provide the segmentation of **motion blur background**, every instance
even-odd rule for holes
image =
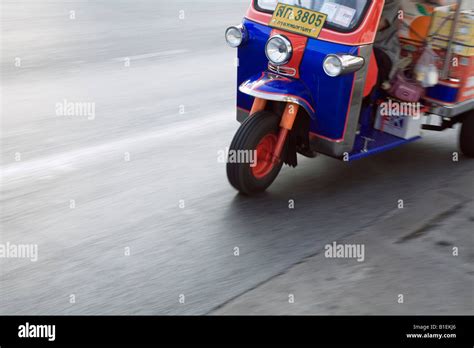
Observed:
[[[237,195],[226,181],[225,164],[218,162],[218,152],[226,149],[239,125],[235,119],[235,50],[227,47],[223,36],[226,26],[239,24],[250,1],[77,0],[51,1],[1,0],[1,242],[39,244],[39,260],[0,259],[0,314],[429,314],[473,314],[473,187],[474,163],[462,157],[453,163],[453,152],[458,151],[458,129],[426,134],[425,140],[348,165],[322,156],[314,161],[301,158],[298,169],[285,168],[267,194],[251,199]],[[324,246],[332,241],[365,244],[365,261],[324,259]],[[95,117],[57,115],[57,105],[65,101],[94,103]],[[289,200],[295,201],[295,209],[289,209]],[[404,201],[404,209],[398,209],[399,199]]]

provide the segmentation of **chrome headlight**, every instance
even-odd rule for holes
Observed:
[[[325,59],[323,63],[323,68],[325,72],[328,76],[334,77],[354,72],[359,70],[363,67],[365,62],[364,58],[356,56],[349,55],[343,54],[329,54]]]
[[[226,29],[225,36],[228,45],[234,48],[239,47],[243,42],[246,36],[245,29],[242,24],[238,26],[232,26]]]
[[[285,64],[289,62],[291,58],[293,49],[290,41],[285,37],[280,35],[276,35],[269,39],[266,45],[265,51],[266,55],[270,62],[278,66]]]

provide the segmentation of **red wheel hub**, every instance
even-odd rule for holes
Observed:
[[[253,175],[258,179],[261,179],[268,175],[272,170],[274,166],[273,155],[275,151],[278,140],[277,136],[274,134],[268,134],[262,138],[256,149],[257,159],[256,157],[257,162],[255,166],[251,167]]]

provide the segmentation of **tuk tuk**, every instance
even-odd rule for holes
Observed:
[[[312,158],[320,154],[350,162],[421,139],[421,130],[443,131],[461,122],[460,147],[465,156],[474,157],[474,18],[471,12],[462,10],[462,0],[440,15],[445,15],[444,22],[434,24],[437,14],[431,13],[429,22],[416,19],[425,26],[423,40],[405,43],[404,53],[408,53],[400,73],[389,81],[380,81],[378,64],[373,48],[384,6],[384,0],[266,0],[253,0],[241,24],[227,28],[225,35],[227,43],[238,50],[238,68],[237,119],[241,124],[228,150],[233,153],[253,152],[254,156],[246,156],[250,161],[227,160],[227,175],[231,185],[243,194],[252,195],[265,191],[274,181],[284,164],[297,167],[297,154]],[[436,68],[428,83],[422,83],[413,72],[422,54],[437,48]],[[455,58],[462,59],[462,67],[452,64]]]

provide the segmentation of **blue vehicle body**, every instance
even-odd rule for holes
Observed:
[[[301,72],[301,79],[284,78],[287,82],[280,81],[269,86],[263,85],[260,89],[275,92],[275,88],[279,88],[282,94],[297,95],[303,93],[302,98],[306,99],[316,113],[311,112],[309,108],[305,106],[306,111],[310,111],[311,120],[311,132],[336,140],[341,138],[343,134],[345,121],[344,117],[347,113],[352,90],[352,84],[355,74],[349,74],[337,79],[327,76],[323,71],[323,61],[327,54],[336,52],[353,54],[357,53],[358,47],[349,46],[321,41],[314,39],[309,39],[300,68]],[[238,85],[258,81],[262,76],[262,72],[267,71],[268,61],[265,55],[265,45],[269,38],[272,28],[244,19],[244,24],[249,34],[249,40],[239,48],[238,53],[239,60],[238,79]],[[252,96],[243,93],[238,91],[237,106],[244,110],[250,110],[254,99]],[[338,118],[324,116],[325,115],[344,115]],[[320,118],[320,122],[316,122],[316,116]]]
[[[273,96],[288,96],[287,101],[295,101],[303,107],[310,119],[310,133],[312,145],[315,151],[334,157],[340,158],[348,154],[350,159],[362,158],[359,144],[364,142],[359,138],[369,134],[356,134],[360,121],[360,116],[362,109],[362,92],[367,72],[367,64],[360,71],[335,78],[328,76],[323,70],[323,61],[328,54],[349,54],[363,57],[369,62],[372,51],[372,45],[356,46],[346,45],[309,38],[304,53],[300,67],[300,78],[287,77],[276,74],[268,69],[268,60],[265,54],[265,45],[271,34],[272,28],[244,18],[243,24],[248,35],[248,40],[238,48],[239,67],[238,71],[237,118],[241,122],[248,116],[255,97],[260,96],[271,101]],[[380,151],[390,148],[390,139],[397,145],[415,140],[408,141],[371,130],[370,136],[376,137],[370,147],[375,148],[380,140]],[[369,152],[364,152],[364,156]]]

